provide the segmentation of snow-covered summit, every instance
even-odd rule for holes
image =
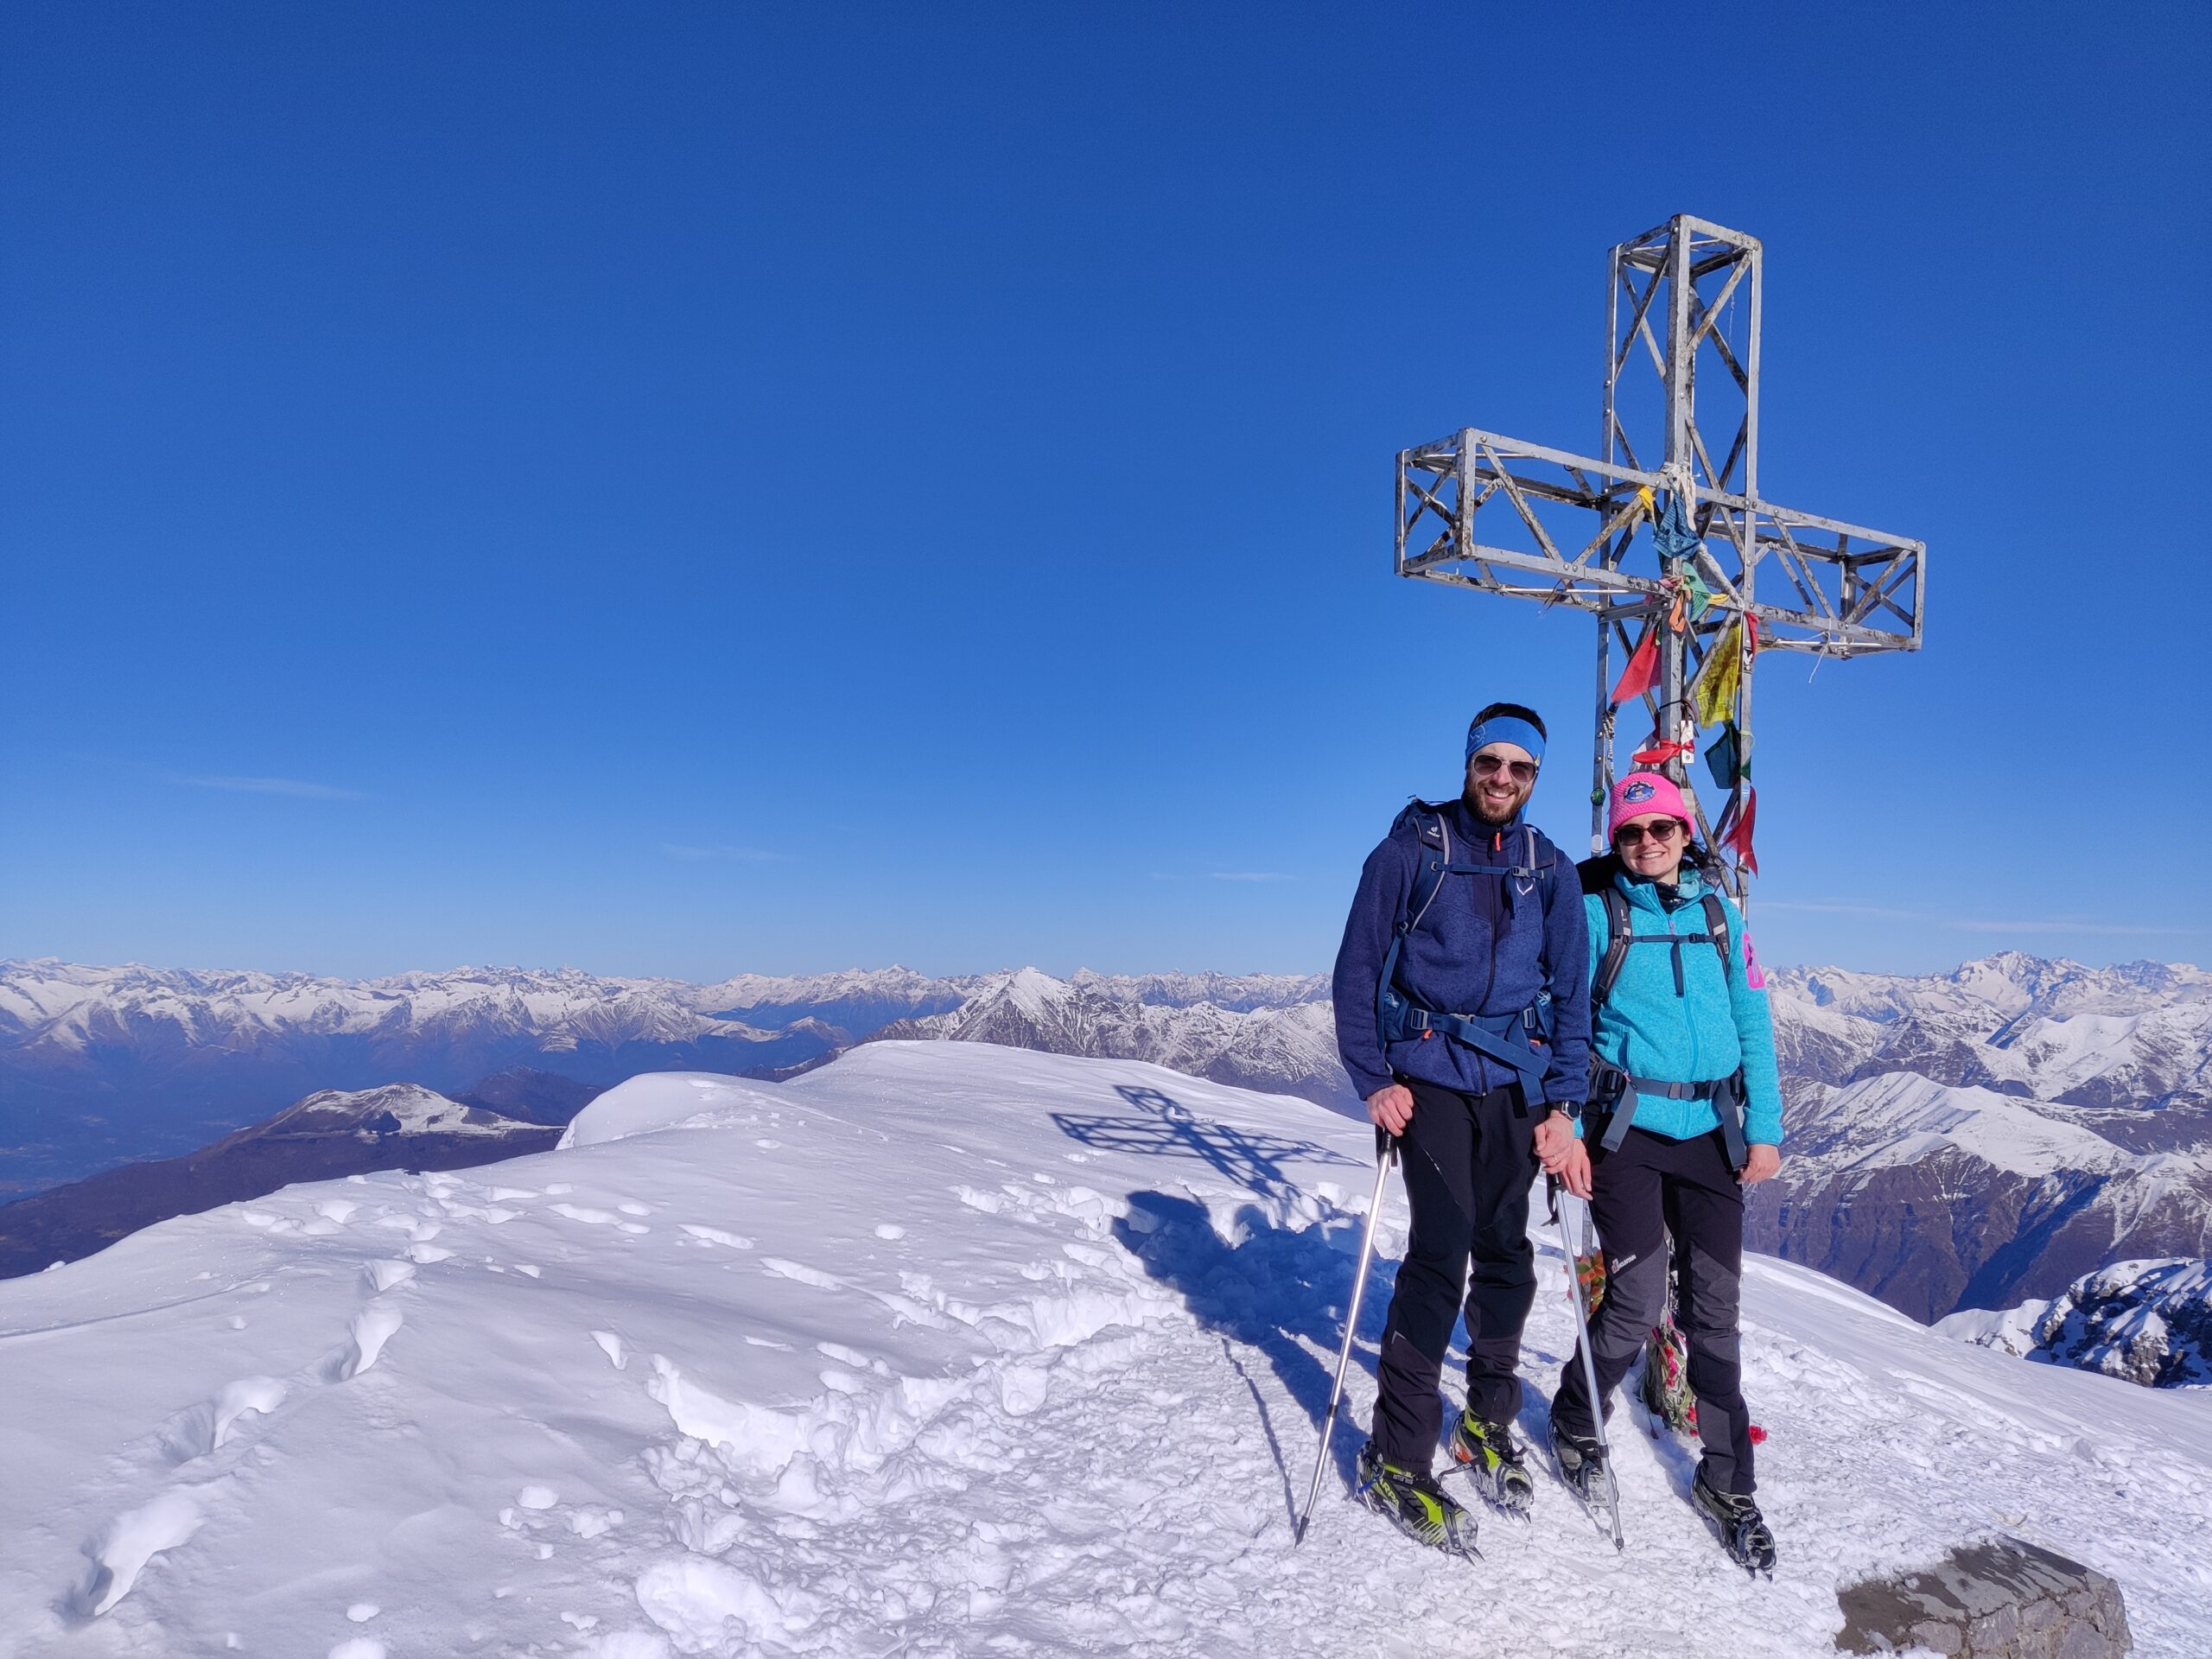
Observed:
[[[782,1086],[695,1073],[644,1077],[603,1095],[575,1120],[572,1146],[476,1172],[318,1183],[157,1227],[61,1270],[0,1285],[0,1656],[243,1652],[404,1656],[509,1652],[632,1659],[750,1655],[1539,1651],[1559,1656],[1802,1655],[1833,1648],[1838,1586],[2002,1529],[2091,1564],[2121,1582],[2142,1655],[2193,1654],[2212,1614],[2200,1548],[2212,1516],[2212,1395],[2150,1390],[1948,1343],[1834,1281],[1768,1259],[1747,1264],[1746,1389],[1767,1439],[1760,1495],[1783,1548],[1776,1581],[1754,1586],[1721,1557],[1684,1498],[1694,1452],[1618,1417],[1629,1552],[1618,1557],[1548,1478],[1527,1526],[1485,1521],[1478,1564],[1422,1553],[1343,1496],[1356,1430],[1336,1432],[1333,1481],[1305,1547],[1290,1548],[1373,1166],[1367,1130],[1300,1101],[1250,1094],[1135,1062],[1071,1058],[971,1044],[872,1045]],[[1569,1347],[1565,1299],[1547,1292],[1529,1334],[1529,1434]],[[1363,1418],[1404,1202],[1391,1192],[1351,1395]]]
[[[413,1084],[396,1084],[363,1091],[324,1090],[310,1095],[258,1127],[264,1137],[300,1133],[316,1135],[351,1133],[367,1138],[394,1135],[451,1135],[503,1137],[514,1128],[513,1121]]]

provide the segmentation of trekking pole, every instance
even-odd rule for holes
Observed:
[[[1338,1362],[1326,1414],[1320,1427],[1320,1441],[1308,1495],[1294,1529],[1294,1547],[1302,1543],[1325,1471],[1326,1456],[1353,1345],[1358,1316],[1373,1251],[1376,1230],[1388,1173],[1398,1158],[1399,1141],[1391,1135],[1378,1158],[1378,1172],[1367,1216]]]
[[[1566,1213],[1559,1204],[1560,1185],[1556,1177],[1547,1176],[1548,1194],[1554,1219],[1558,1224],[1579,1338],[1578,1351],[1606,1479],[1612,1539],[1618,1551],[1624,1551],[1624,1541],[1620,1519],[1618,1480],[1606,1434],[1604,1410],[1598,1389],[1587,1313],[1585,1306],[1574,1246],[1569,1234]]]

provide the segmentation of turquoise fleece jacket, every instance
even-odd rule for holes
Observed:
[[[1732,941],[1725,973],[1719,952],[1700,938],[1680,946],[1683,989],[1677,993],[1673,960],[1677,950],[1656,942],[1631,944],[1617,983],[1603,1008],[1593,1009],[1592,1052],[1616,1067],[1657,1081],[1697,1083],[1745,1072],[1746,1141],[1779,1146],[1782,1139],[1781,1103],[1771,1018],[1763,976],[1758,976],[1739,910],[1723,893]],[[1614,884],[1629,899],[1633,932],[1697,935],[1706,931],[1705,883],[1687,866],[1681,873],[1681,903],[1670,912],[1662,905],[1653,883],[1620,874]],[[1694,1138],[1719,1128],[1719,1117],[1709,1102],[1641,1096],[1633,1125],[1675,1140]],[[1606,951],[1610,931],[1602,899],[1592,893],[1585,896],[1592,978]]]

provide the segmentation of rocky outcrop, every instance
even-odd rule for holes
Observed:
[[[2148,1386],[2176,1387],[2212,1384],[2212,1262],[2184,1260],[2120,1262],[2083,1277],[2054,1300],[2033,1326],[2037,1349],[2053,1361]]]
[[[2101,1573],[2015,1538],[2005,1537],[1956,1549],[1933,1567],[1857,1583],[1838,1592],[1846,1625],[1835,1639],[1838,1650],[1862,1654],[1894,1652],[1916,1648],[1955,1659],[2120,1659],[2133,1649],[2120,1588]]]

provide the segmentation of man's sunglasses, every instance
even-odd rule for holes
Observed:
[[[1671,840],[1686,829],[1680,820],[1669,817],[1661,819],[1648,826],[1632,823],[1622,826],[1616,833],[1616,841],[1624,847],[1633,847],[1643,842],[1647,836],[1656,842],[1664,842]]]
[[[1508,760],[1490,753],[1478,753],[1471,761],[1477,776],[1488,778],[1503,770],[1516,784],[1524,785],[1534,783],[1539,767],[1535,762],[1520,760]]]

